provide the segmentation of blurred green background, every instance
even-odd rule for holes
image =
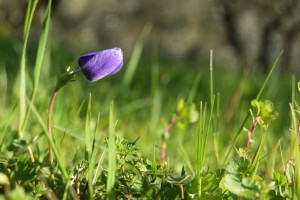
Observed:
[[[209,50],[214,49],[214,92],[220,94],[220,123],[218,124],[220,149],[227,147],[249,110],[249,103],[256,95],[269,69],[282,49],[284,53],[262,97],[273,101],[280,115],[280,119],[271,126],[272,137],[267,142],[271,147],[279,138],[289,141],[289,104],[292,94],[292,73],[298,75],[300,60],[299,54],[300,42],[300,19],[298,13],[300,9],[300,4],[297,0],[283,1],[224,1],[220,0],[208,1],[191,0],[187,1],[142,1],[138,0],[118,1],[66,0],[62,1],[53,1],[53,7],[49,39],[41,75],[41,79],[35,105],[45,119],[49,99],[55,83],[57,71],[71,66],[76,69],[78,56],[86,53],[116,46],[123,48],[125,63],[123,69],[116,75],[94,83],[89,83],[81,76],[77,76],[75,82],[65,87],[58,97],[54,112],[54,123],[56,127],[56,136],[62,144],[67,138],[74,142],[63,143],[65,149],[74,147],[74,143],[83,145],[84,125],[88,96],[92,92],[92,115],[95,121],[99,112],[101,132],[97,137],[103,138],[108,128],[108,113],[110,102],[115,101],[117,124],[117,134],[125,137],[132,141],[141,136],[140,145],[143,152],[152,156],[161,142],[161,134],[176,108],[177,101],[181,98],[188,98],[194,83],[197,87],[194,100],[198,108],[199,101],[209,101]],[[0,118],[3,119],[2,126],[9,124],[9,129],[17,130],[17,122],[18,76],[22,43],[23,25],[27,6],[25,1],[15,1],[1,0],[0,5],[0,90],[1,94]],[[195,159],[192,152],[196,142],[197,125],[192,125],[184,129],[174,128],[168,149],[172,162],[176,163],[179,153],[178,142],[190,153],[190,159]],[[41,1],[34,17],[32,29],[30,33],[27,60],[27,88],[31,91],[33,69],[41,25],[47,1]],[[39,134],[41,130],[34,117],[29,120],[27,138]],[[244,146],[246,133],[239,138],[238,145]],[[125,78],[131,69],[134,77],[126,82]],[[141,55],[134,59],[134,50],[139,48]],[[129,68],[131,58],[137,62],[136,67]],[[251,119],[247,125],[251,126]],[[194,81],[199,77],[199,82]]]
[[[300,9],[300,3],[296,0],[281,1],[277,0],[255,0],[250,2],[245,0],[220,0],[206,1],[192,0],[186,1],[174,0],[161,2],[154,0],[145,1],[135,0],[124,1],[108,0],[95,1],[65,0],[61,1],[55,0],[52,7],[51,38],[52,45],[56,45],[74,50],[78,53],[117,46],[121,46],[126,55],[130,55],[134,45],[145,26],[150,26],[150,30],[144,43],[145,56],[149,57],[154,47],[158,49],[159,56],[169,60],[178,61],[183,59],[188,60],[207,61],[209,57],[209,49],[214,49],[216,61],[232,65],[244,66],[249,65],[267,70],[281,50],[285,50],[281,66],[283,71],[299,71],[299,42],[300,18],[298,14]],[[1,0],[0,5],[0,32],[1,40],[17,39],[21,38],[26,10],[27,1],[9,1]],[[39,1],[38,9],[33,21],[31,42],[37,39],[40,29],[40,25],[47,0]]]

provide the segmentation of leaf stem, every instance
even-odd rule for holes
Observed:
[[[170,131],[171,129],[174,125],[180,118],[177,116],[175,114],[169,123],[166,127],[162,136],[162,144],[161,151],[160,162],[161,166],[164,166],[166,161],[166,155],[167,141],[170,135]]]
[[[180,184],[180,190],[181,200],[184,200],[184,191],[183,184]]]
[[[49,104],[48,111],[48,129],[49,139],[50,137],[52,141],[53,140],[52,131],[52,124],[53,108],[54,102],[57,94],[57,90],[55,89],[52,94]],[[49,143],[49,157],[50,175],[50,186],[53,187],[54,185],[54,167],[53,156],[53,152],[51,143]]]
[[[260,116],[259,116],[255,118],[255,121],[254,121],[250,132],[248,132],[248,136],[246,146],[248,148],[250,148],[251,140],[251,138],[255,130],[256,129],[261,118]]]

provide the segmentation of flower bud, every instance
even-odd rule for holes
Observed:
[[[113,49],[109,49],[91,53],[79,57],[78,62],[81,71],[87,80],[91,81],[95,81],[105,77],[108,76],[112,75],[116,73],[122,68],[123,64],[123,54],[121,49],[119,48],[111,48]]]

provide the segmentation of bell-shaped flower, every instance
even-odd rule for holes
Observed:
[[[121,49],[119,48],[111,48],[113,49],[108,49],[100,51],[87,54],[80,57],[79,56],[78,63],[81,70],[81,71],[88,81],[95,81],[105,77],[108,76],[112,75],[116,73],[122,68],[123,64],[123,54]]]

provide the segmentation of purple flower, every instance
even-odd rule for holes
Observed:
[[[104,77],[112,75],[116,73],[122,68],[123,64],[123,54],[121,49],[119,48],[111,48],[113,49],[109,49],[91,53],[79,57],[78,62],[81,71],[88,81],[95,81],[100,79]]]

